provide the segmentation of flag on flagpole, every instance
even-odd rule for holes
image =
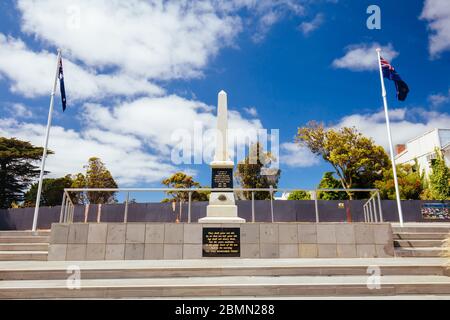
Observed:
[[[409,88],[407,84],[403,81],[392,65],[386,60],[380,56],[380,60],[383,73],[383,77],[393,81],[395,82],[397,97],[399,101],[404,101],[406,98],[409,92]]]
[[[62,58],[60,58],[59,65],[59,72],[58,76],[60,84],[60,90],[62,102],[62,106],[63,112],[65,111],[66,107],[66,96],[64,82],[64,76],[63,71]]]

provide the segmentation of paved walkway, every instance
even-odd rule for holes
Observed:
[[[373,265],[381,267],[386,266],[427,266],[444,265],[447,259],[441,258],[342,258],[325,259],[321,258],[303,259],[233,259],[209,259],[187,260],[132,260],[110,261],[8,261],[0,261],[0,270],[39,270],[43,269],[62,270],[66,270],[68,266],[76,264],[82,269],[108,269],[173,268],[209,268],[218,267],[223,268],[232,267],[246,268],[269,267],[307,267],[360,266],[368,266]]]

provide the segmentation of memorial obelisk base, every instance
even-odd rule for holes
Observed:
[[[199,219],[198,223],[246,223],[245,219],[238,217],[237,211],[238,212],[233,192],[212,191],[210,195],[209,204],[207,207],[207,217]],[[232,188],[233,177],[232,172],[234,165],[232,161],[214,161],[211,163],[212,173],[212,188]]]
[[[233,189],[233,172],[234,162],[229,159],[228,152],[228,144],[227,142],[228,128],[227,95],[222,89],[218,95],[217,128],[216,147],[214,161],[210,164],[212,169],[212,174],[211,187],[214,189]],[[198,220],[199,223],[245,223],[245,219],[239,218],[237,214],[238,211],[235,202],[234,193],[230,191],[213,190],[210,195],[209,204],[207,207],[207,216]]]

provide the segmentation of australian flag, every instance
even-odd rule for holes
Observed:
[[[381,63],[383,75],[383,77],[393,81],[395,82],[396,89],[397,93],[397,97],[399,101],[404,101],[406,98],[409,92],[409,88],[407,84],[403,81],[392,65],[386,60],[381,57]]]
[[[65,111],[66,107],[66,96],[64,82],[64,76],[63,72],[62,57],[59,62],[59,74],[58,76],[60,84],[60,90],[62,102],[62,106],[63,112]]]

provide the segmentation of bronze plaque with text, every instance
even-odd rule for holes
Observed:
[[[203,257],[240,257],[240,228],[213,228],[203,227]]]
[[[213,168],[212,171],[212,188],[233,188],[233,172],[232,168]]]

